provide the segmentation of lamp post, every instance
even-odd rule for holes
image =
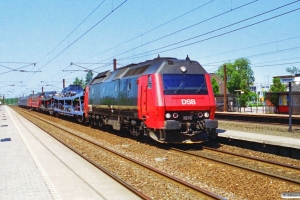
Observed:
[[[240,90],[235,90],[233,91],[237,92],[238,96],[238,101],[237,99],[238,103],[238,110],[241,114],[240,98],[242,93],[243,95],[244,91]]]
[[[226,84],[227,80],[226,70],[226,66],[225,64],[223,68],[224,70],[224,112],[228,111],[227,110],[227,97],[226,88],[227,88]]]

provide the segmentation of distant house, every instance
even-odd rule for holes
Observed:
[[[270,83],[257,83],[257,84],[250,86],[250,91],[251,91],[258,95],[260,101],[264,101],[264,94],[267,92],[269,92],[271,85]]]
[[[214,73],[210,73],[210,76],[211,82],[214,77],[217,81],[219,85],[219,88],[220,94],[224,94],[224,82],[219,76]],[[229,94],[229,92],[227,88],[226,89],[226,94]]]

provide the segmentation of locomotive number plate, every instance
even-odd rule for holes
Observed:
[[[191,116],[183,116],[183,120],[192,120],[194,118]]]

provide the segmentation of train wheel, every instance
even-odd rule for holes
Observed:
[[[103,124],[104,126],[102,119],[100,119],[97,121],[98,125],[99,128],[103,128]]]
[[[91,128],[95,128],[94,125],[94,119],[90,119],[90,122],[89,120]]]
[[[82,116],[77,116],[77,120],[80,124],[84,124],[85,122],[84,117]]]
[[[218,132],[217,134],[215,127],[214,129],[210,129],[206,130],[208,131],[209,141],[209,143],[208,143],[210,147],[215,148],[221,147],[220,146],[218,139]]]
[[[93,119],[93,121],[92,119],[90,123],[92,128],[98,128],[98,124],[99,125],[97,120]]]
[[[217,139],[218,134],[217,133],[215,128],[211,129],[208,129],[208,135],[210,139]]]
[[[129,133],[135,137],[137,137],[141,134],[140,133],[139,127],[135,126],[130,126],[129,129]]]
[[[59,118],[60,116],[58,112],[55,112],[55,116]]]

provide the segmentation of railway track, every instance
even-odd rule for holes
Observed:
[[[278,179],[294,184],[300,184],[300,167],[285,164],[281,163],[253,157],[234,153],[224,151],[207,147],[203,147],[203,149],[199,151],[184,151],[176,148],[172,148],[173,150],[181,152],[189,155],[203,158],[222,163],[228,165],[233,166],[238,168],[268,176],[273,178]]]
[[[207,149],[192,151],[188,153],[200,154],[204,152],[207,158],[191,155],[186,153],[187,151],[181,152],[169,147],[165,145],[161,146],[157,143],[152,144],[148,142],[133,140],[121,133],[117,133],[105,132],[53,117],[35,112],[30,113],[37,115],[47,121],[51,121],[56,124],[60,124],[61,127],[70,127],[65,129],[72,130],[77,134],[102,144],[106,147],[114,150],[135,160],[137,160],[151,167],[162,171],[188,183],[207,190],[226,198],[231,199],[248,199],[279,198],[282,191],[300,191],[299,184],[284,180],[280,178],[276,178],[252,171],[209,159],[208,153],[214,158],[217,155]],[[143,182],[139,184],[134,181],[131,185],[135,186],[138,184],[137,188],[145,189],[145,187],[152,189],[149,193],[143,192],[147,197],[152,196],[147,194],[152,192],[156,193],[163,192],[159,199],[168,198],[163,188],[166,188],[165,184],[159,185],[157,182],[153,188],[145,177]],[[141,174],[132,167],[123,167],[117,169],[115,173],[125,171],[127,174],[124,179],[131,177],[136,180],[134,173]],[[239,164],[234,162],[238,158],[231,156],[225,156],[221,153],[219,157],[223,157],[225,162]],[[114,166],[119,166],[120,162],[114,162],[121,159],[115,159],[107,164],[108,168]],[[87,150],[89,145],[88,144],[83,151],[85,155],[91,152],[96,152],[92,149]],[[241,161],[247,168],[247,163],[252,163],[248,161]],[[105,162],[106,157],[103,154],[103,159],[99,162]],[[164,161],[157,161],[153,159],[162,158]],[[89,154],[89,157],[94,157],[94,154]],[[281,175],[279,172],[274,174]],[[170,190],[175,189],[167,187]],[[268,167],[271,169],[275,167]],[[179,198],[177,194],[176,198]],[[249,168],[252,169],[251,165]]]
[[[142,163],[127,156],[119,153],[104,146],[81,136],[77,135],[71,131],[67,130],[41,118],[37,118],[36,116],[18,109],[18,112],[45,131],[69,148],[107,174],[113,178],[143,199],[172,199],[176,198],[183,199],[223,199],[223,198],[206,190],[177,178],[162,171]],[[119,166],[118,171],[109,167],[112,165]]]

